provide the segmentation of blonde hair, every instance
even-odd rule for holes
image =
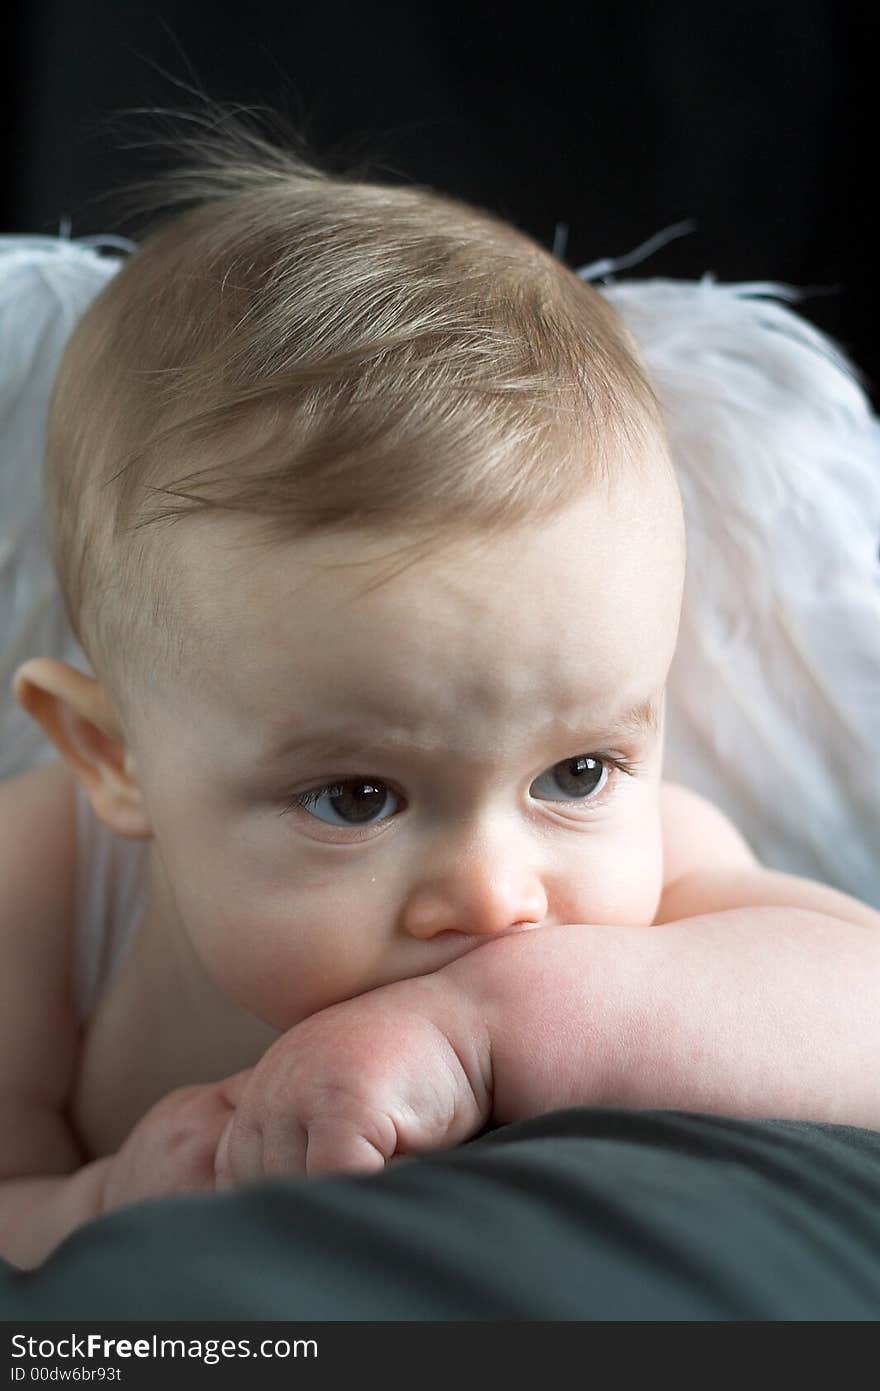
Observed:
[[[264,543],[344,526],[407,530],[433,543],[456,532],[490,530],[545,517],[594,486],[610,486],[624,466],[638,468],[649,439],[663,434],[659,407],[632,339],[609,304],[550,252],[499,216],[428,188],[329,173],[286,142],[267,140],[230,112],[214,106],[202,132],[177,139],[191,161],[151,181],[141,205],[154,216],[145,238],[91,305],[69,340],[58,375],[48,421],[46,477],[53,552],[71,624],[119,708],[139,682],[157,686],[170,665],[178,676],[197,662],[196,628],[181,599],[177,523],[220,510],[252,515]]]

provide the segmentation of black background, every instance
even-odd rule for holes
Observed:
[[[628,251],[669,224],[692,218],[695,230],[628,274],[695,278],[710,270],[721,280],[775,280],[824,290],[800,305],[801,311],[838,339],[864,370],[877,401],[880,354],[874,323],[877,300],[874,219],[880,5],[812,0],[725,4],[532,5],[525,10],[486,4],[262,3],[226,7],[213,0],[6,0],[6,83],[2,231],[56,233],[67,217],[74,237],[104,231],[138,232],[97,195],[155,168],[156,150],[132,147],[132,123],[122,128],[113,114],[137,106],[187,107],[186,82],[217,100],[270,106],[302,127],[319,155],[369,157],[376,176],[427,183],[492,208],[552,247],[557,222],[568,227],[564,258],[573,266]]]

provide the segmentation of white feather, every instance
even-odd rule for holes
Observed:
[[[53,382],[66,340],[86,307],[120,265],[121,259],[100,257],[95,247],[102,244],[133,250],[133,243],[110,236],[74,242],[62,237],[0,236],[0,778],[9,777],[48,761],[56,752],[37,724],[19,707],[11,692],[11,680],[18,665],[30,656],[56,656],[88,672],[92,670],[68,623],[50,555],[44,499],[42,469],[47,411]]]
[[[780,301],[800,292],[777,284],[717,284],[708,275],[700,283],[653,280],[597,286],[623,317],[644,354],[663,406],[684,504],[688,536],[686,581],[680,635],[668,682],[665,777],[705,794],[727,812],[767,867],[820,880],[880,909],[880,427],[851,363],[835,344]]]

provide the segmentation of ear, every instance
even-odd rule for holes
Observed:
[[[35,657],[16,669],[12,684],[13,694],[25,711],[43,728],[87,793],[97,816],[116,833],[131,838],[150,838],[152,832],[141,793],[133,757],[126,744],[115,710],[102,684],[63,661]]]

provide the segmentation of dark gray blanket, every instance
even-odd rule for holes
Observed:
[[[20,1272],[0,1263],[0,1316],[8,1320],[106,1319],[293,1320],[873,1320],[880,1317],[880,1134],[839,1126],[777,1121],[750,1122],[687,1113],[576,1108],[495,1130],[454,1151],[401,1161],[375,1177],[278,1180],[230,1194],[161,1200],[111,1215],[75,1233],[38,1271]]]

